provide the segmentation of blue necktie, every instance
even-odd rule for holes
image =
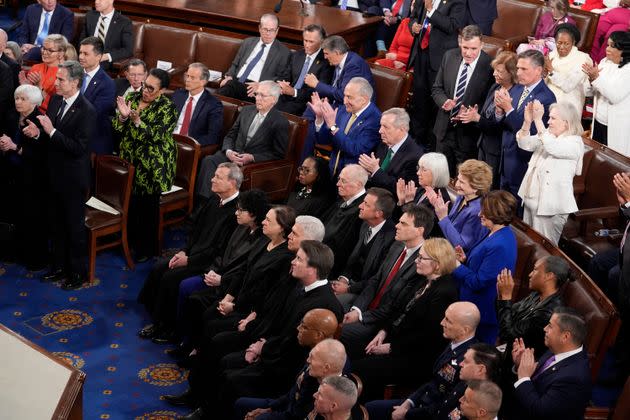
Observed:
[[[465,63],[463,68],[457,84],[455,92],[456,104],[452,109],[450,113],[450,117],[452,118],[457,115],[458,112],[463,103],[463,98],[465,91],[467,83],[467,75],[469,64]]]
[[[341,69],[338,65],[335,69],[334,76],[333,87],[338,87],[337,82],[338,84],[340,73],[341,73]]]
[[[244,83],[248,78],[249,75],[257,63],[259,62],[263,55],[266,44],[263,43],[260,50],[259,51],[253,58],[248,65],[242,75],[238,79],[240,83]]]
[[[342,10],[346,10],[347,8],[347,0],[342,0],[341,2],[340,9]]]
[[[49,22],[50,12],[45,12],[44,17],[44,22],[41,30],[36,39],[35,44],[39,46],[42,46],[45,39],[48,35],[49,27]]]
[[[89,84],[90,78],[89,74],[85,73],[84,76],[82,85],[81,89],[81,93],[84,94]]]
[[[302,88],[304,81],[306,75],[309,68],[310,62],[310,57],[308,56],[307,55],[302,69],[298,79],[294,87],[295,90]]]

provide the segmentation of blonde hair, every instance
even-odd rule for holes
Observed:
[[[555,103],[550,106],[550,111],[555,110],[558,112],[560,119],[567,123],[567,127],[566,134],[571,135],[581,136],[583,134],[584,130],[581,123],[581,114],[573,104],[568,102],[564,102],[560,101],[562,102]]]
[[[439,266],[438,273],[441,276],[447,274],[449,274],[455,270],[456,266],[456,255],[453,247],[448,240],[441,238],[432,238],[427,240],[426,240],[422,246],[422,250],[431,258],[437,262]]]
[[[458,170],[460,175],[465,177],[473,188],[477,191],[477,195],[482,195],[486,193],[490,190],[492,183],[492,168],[485,162],[474,159],[468,159],[459,165]]]

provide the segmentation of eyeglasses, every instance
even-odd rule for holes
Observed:
[[[277,26],[276,28],[269,28],[259,27],[261,32],[269,33],[273,33],[277,31],[278,30]]]
[[[310,173],[315,171],[316,170],[307,167],[301,166],[297,168],[298,172],[303,174],[307,175]]]
[[[144,88],[148,93],[153,93],[157,91],[159,89],[155,87],[147,84],[146,85],[145,83]]]
[[[134,78],[144,78],[146,75],[146,73],[127,73],[127,77]]]
[[[62,50],[51,49],[44,47],[42,47],[41,50],[43,52],[52,53],[59,52]]]
[[[273,96],[269,94],[265,94],[258,92],[257,92],[253,95],[256,97],[267,98],[265,97],[270,97]]]

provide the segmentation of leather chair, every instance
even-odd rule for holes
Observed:
[[[127,238],[127,220],[134,173],[134,166],[119,157],[102,155],[97,157],[95,172],[96,176],[94,196],[117,210],[119,214],[115,215],[86,206],[85,224],[88,232],[89,256],[88,276],[90,282],[94,280],[96,255],[98,251],[122,245],[123,251],[129,269],[134,269],[134,263],[130,253]]]
[[[191,213],[193,206],[194,189],[200,153],[200,146],[198,142],[190,137],[177,134],[173,134],[177,147],[178,152],[174,185],[180,187],[180,190],[162,194],[160,198],[159,220],[158,233],[158,254],[162,251],[163,242],[164,228],[181,222]]]
[[[619,215],[619,204],[616,197],[616,190],[612,183],[613,174],[624,172],[630,172],[630,159],[589,138],[583,138],[586,151],[583,160],[582,175],[574,178],[573,186],[579,210],[570,216],[564,228],[560,241],[561,248],[575,261],[583,267],[587,266],[591,258],[598,253],[620,245],[609,237],[596,237],[595,232],[601,229],[619,229],[622,233],[625,227],[623,218]],[[622,235],[617,235],[618,240]]]
[[[172,63],[172,67],[169,71],[172,81],[170,86],[179,87],[183,86],[181,82],[177,76],[183,74],[186,70],[189,64],[193,62],[195,52],[197,36],[197,32],[192,30],[147,23],[143,28],[142,56],[148,67],[152,68],[156,66],[158,60],[167,61]]]
[[[616,405],[612,408],[587,407],[585,415],[585,420],[627,420],[630,412],[630,376],[626,381],[623,389],[617,400]]]
[[[384,111],[394,107],[406,108],[408,102],[410,89],[413,81],[413,73],[389,68],[377,65],[373,63],[369,63],[375,83],[376,94],[375,103],[380,110]]]
[[[223,35],[205,32],[200,32],[197,37],[197,45],[194,56],[194,61],[203,63],[207,65],[209,69],[225,73],[229,68],[243,40],[243,35],[237,34]]]
[[[484,36],[482,40],[482,50],[487,53],[490,57],[494,59],[498,53],[505,49],[505,44],[502,40],[492,37],[488,36]]]
[[[85,13],[74,11],[73,22],[74,27],[72,39],[68,40],[72,45],[77,46],[81,42],[80,35],[82,30],[85,25]]]
[[[142,51],[144,39],[144,28],[145,22],[137,20],[132,20],[132,29],[134,40],[133,54],[133,58],[143,59],[143,51]],[[127,68],[126,67],[131,58],[128,58],[111,63],[114,70],[113,73],[118,74],[123,70]]]
[[[220,133],[221,142],[235,122],[238,116],[240,108],[244,104],[241,101],[220,95],[214,94],[217,99],[221,100],[223,107],[223,120],[221,134]],[[206,145],[201,147],[201,153],[200,160],[207,156],[213,154],[221,148],[221,144],[216,144],[212,145]]]
[[[250,164],[243,167],[244,179],[242,185],[241,190],[245,190],[256,188],[265,191],[270,201],[284,201],[288,196],[294,185],[297,173],[297,164],[301,155],[307,130],[307,120],[287,113],[282,113],[289,120],[289,137],[286,154],[283,159]]]

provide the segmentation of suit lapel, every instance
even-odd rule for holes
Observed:
[[[74,118],[79,104],[81,100],[82,95],[80,94],[66,112],[63,118],[59,119],[61,116],[57,118],[56,129],[61,129],[70,123]]]
[[[111,36],[114,36],[112,35],[116,30],[117,22],[118,12],[115,12],[113,16],[107,31],[104,42],[105,45],[109,45],[111,41]]]
[[[205,106],[208,93],[204,90],[197,103],[191,117],[191,126],[195,120],[196,122],[196,119],[201,111],[201,109]]]
[[[96,89],[100,81],[100,72],[104,70],[100,69],[99,69],[91,79],[89,82],[88,86],[86,88],[85,92],[82,93],[85,95],[89,93],[87,92],[91,92]]]

